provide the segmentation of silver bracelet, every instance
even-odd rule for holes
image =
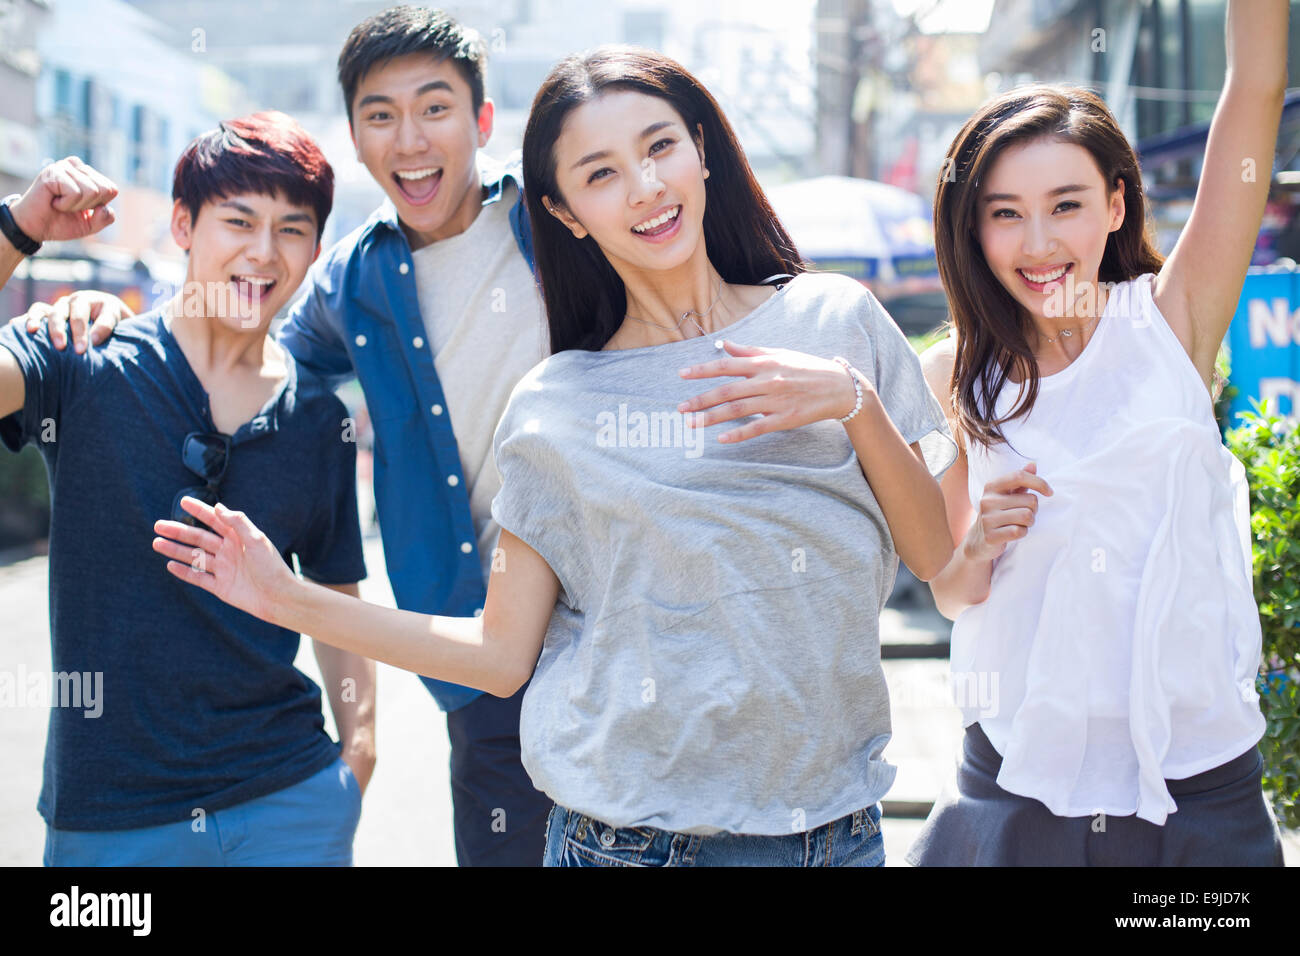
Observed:
[[[861,408],[863,399],[861,384],[857,376],[856,370],[850,364],[847,360],[840,356],[836,356],[832,359],[841,364],[849,374],[853,382],[856,393],[856,403],[852,412],[848,415],[838,419],[841,424],[847,422],[857,415]]]

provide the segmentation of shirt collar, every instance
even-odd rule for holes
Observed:
[[[297,361],[286,347],[275,341],[274,334],[267,332],[281,353],[286,367],[286,374],[275,392],[254,417],[240,426],[232,437],[235,444],[279,430],[281,412],[291,412],[296,402],[298,387],[298,368]],[[180,375],[188,380],[196,398],[201,395],[205,400],[210,402],[210,398],[173,333],[166,306],[162,306],[145,315],[156,322],[165,353],[173,351],[180,369]]]

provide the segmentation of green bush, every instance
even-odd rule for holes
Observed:
[[[39,452],[35,447],[29,446],[16,456],[0,448],[0,549],[26,544],[46,536],[48,529],[50,509],[47,472]]]
[[[1227,447],[1245,466],[1250,492],[1254,593],[1259,609],[1263,635],[1261,672],[1257,684],[1267,728],[1260,746],[1264,760],[1264,788],[1271,793],[1275,812],[1285,827],[1300,828],[1300,595],[1300,426],[1287,421],[1268,406],[1250,399],[1254,411],[1239,414],[1242,424],[1226,432]]]
[[[1226,345],[1221,345],[1216,358],[1215,373],[1214,414],[1221,432],[1225,432],[1230,423],[1230,406],[1239,392],[1239,388],[1229,381],[1230,365],[1230,352]]]

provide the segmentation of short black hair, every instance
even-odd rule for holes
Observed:
[[[461,24],[443,11],[420,6],[407,5],[390,8],[361,22],[352,30],[339,56],[337,69],[348,119],[351,126],[353,101],[359,84],[373,67],[395,58],[415,53],[428,53],[438,61],[450,58],[470,88],[473,107],[476,116],[484,101],[484,75],[487,57],[487,46],[478,32]]]

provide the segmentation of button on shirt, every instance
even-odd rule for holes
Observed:
[[[411,250],[392,203],[386,200],[367,222],[323,254],[308,276],[305,293],[294,305],[279,338],[301,365],[337,387],[355,376],[363,390],[374,430],[374,488],[389,578],[398,606],[415,612],[451,616],[472,616],[485,605],[486,583],[476,544],[480,536],[470,506],[470,488],[449,413],[452,401],[443,388],[422,314]],[[522,177],[517,156],[505,165],[479,152],[478,162],[487,208],[502,201],[507,183],[514,184],[508,208],[509,237],[500,236],[500,244],[532,268],[531,234],[520,192]],[[455,710],[478,697],[480,690],[421,677],[443,711]],[[497,366],[499,343],[474,363],[484,381],[510,377]],[[534,319],[524,311],[508,309],[503,320],[531,330]]]
[[[530,269],[511,240],[507,205],[519,192],[513,181],[505,182],[503,201],[486,206],[464,233],[432,243],[414,252],[415,279],[427,338],[447,402],[459,450],[461,473],[446,476],[446,484],[454,489],[463,483],[469,501],[482,573],[487,581],[500,528],[491,515],[491,502],[502,485],[492,454],[492,436],[515,383],[546,356],[547,333],[542,303]],[[425,337],[415,337],[413,346],[423,349]],[[443,414],[439,405],[433,414]]]

